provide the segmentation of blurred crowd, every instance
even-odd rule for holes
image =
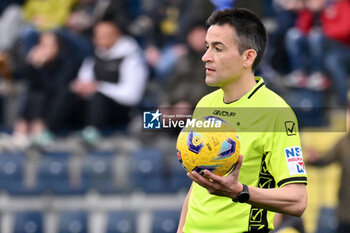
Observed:
[[[144,108],[172,107],[176,110],[191,109],[202,96],[213,90],[204,84],[205,70],[201,58],[206,48],[204,40],[206,31],[205,22],[213,10],[234,7],[245,7],[254,11],[265,21],[269,34],[269,42],[267,51],[256,74],[263,76],[268,85],[277,92],[283,95],[287,93],[299,95],[301,90],[311,93],[326,93],[333,98],[324,105],[346,106],[348,101],[348,78],[350,74],[350,0],[270,0],[266,1],[246,0],[128,0],[3,0],[0,4],[0,72],[1,79],[0,92],[0,107],[2,131],[10,135],[13,144],[24,148],[33,143],[44,144],[53,140],[58,136],[73,132],[87,142],[94,142],[103,136],[103,132],[112,130],[128,133],[128,125],[133,124]]]
[[[348,106],[348,95],[350,71],[350,0],[153,0],[0,0],[0,151],[9,148],[24,150],[32,146],[43,146],[56,142],[60,138],[78,138],[85,146],[99,144],[105,136],[115,132],[128,136],[142,137],[147,140],[163,139],[170,134],[162,134],[158,137],[148,133],[141,133],[142,111],[161,109],[170,113],[188,114],[200,98],[213,90],[204,84],[205,68],[201,58],[206,49],[205,39],[206,31],[205,21],[214,10],[236,7],[244,7],[250,9],[263,19],[269,35],[268,47],[256,73],[262,76],[269,87],[284,97],[293,106],[318,107],[317,115],[301,115],[310,118],[310,123],[316,123],[322,109]],[[348,175],[348,160],[345,153],[337,153],[337,157],[324,161],[311,157],[308,162],[314,165],[325,165],[333,161],[340,161]],[[338,216],[341,226],[349,233],[348,199],[340,199],[344,211]],[[304,232],[301,220],[282,216],[280,222],[291,222],[299,232]],[[348,148],[348,134],[337,147]],[[159,140],[158,144],[169,153],[170,145]],[[341,189],[342,197],[349,197],[344,192],[349,190]],[[127,138],[118,144],[125,144],[132,139]],[[338,149],[334,151],[347,151],[347,149]],[[301,123],[306,122],[299,116]],[[176,144],[171,140],[171,146]]]

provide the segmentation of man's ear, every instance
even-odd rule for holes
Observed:
[[[243,54],[244,61],[243,66],[246,68],[252,67],[253,64],[257,56],[257,52],[253,49],[248,49],[244,51]]]

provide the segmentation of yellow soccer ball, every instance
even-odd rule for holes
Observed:
[[[179,134],[177,140],[177,157],[187,172],[195,171],[203,175],[204,168],[218,175],[223,176],[232,170],[239,159],[240,151],[240,141],[233,127],[223,120],[217,117],[208,116],[198,119],[192,120],[192,123],[183,128]]]

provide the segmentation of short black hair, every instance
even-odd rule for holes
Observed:
[[[213,25],[222,25],[227,24],[234,28],[236,34],[238,49],[241,55],[246,49],[253,49],[257,52],[257,56],[252,66],[252,69],[254,72],[263,55],[266,45],[267,37],[265,28],[262,22],[256,14],[249,10],[244,8],[234,8],[232,9],[226,9],[218,11],[213,12],[211,16],[207,19],[207,26],[209,27]]]

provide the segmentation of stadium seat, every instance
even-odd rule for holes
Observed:
[[[137,232],[136,227],[136,216],[137,218],[136,212],[128,211],[113,211],[108,213],[107,222],[107,226],[106,231],[103,232],[106,233],[133,233]]]
[[[187,177],[186,173],[187,173],[185,169],[183,168],[181,163],[179,161],[174,152],[174,154],[172,158],[170,160],[170,164],[171,174],[170,181],[171,189],[173,192],[184,191],[188,191],[191,185],[192,181],[191,179]]]
[[[134,190],[140,190],[147,193],[160,193],[171,192],[170,187],[170,171],[165,168],[163,155],[160,150],[153,148],[143,148],[135,152],[131,155],[130,162],[130,176],[132,185]]]
[[[115,193],[118,191],[116,187],[114,176],[113,162],[115,154],[115,151],[93,151],[95,152],[90,152],[85,156],[83,164],[82,177],[82,184],[88,189],[92,189],[96,190],[100,193],[105,194],[111,193]]]
[[[69,161],[71,154],[67,152],[55,152],[51,153],[45,152],[40,161],[38,173],[38,185],[44,192],[62,195],[68,195],[81,194],[85,191],[82,187],[73,185],[70,177],[69,168]]]
[[[155,211],[153,214],[152,229],[151,233],[176,233],[179,220],[181,212],[180,210],[158,210],[160,211]]]
[[[83,211],[65,211],[60,214],[58,230],[58,233],[87,233],[88,231],[88,216],[87,212]]]
[[[25,192],[24,175],[25,155],[21,153],[2,153],[4,154],[0,154],[0,189],[5,191],[11,194],[18,194],[23,193]]]
[[[13,229],[13,233],[40,233],[44,232],[43,229],[43,215],[41,212],[35,211],[30,211],[26,212],[20,212],[15,214],[15,217]]]
[[[322,126],[326,123],[325,120],[325,105],[324,101],[325,97],[325,93],[321,91],[313,91],[305,89],[292,89],[289,93],[287,100],[288,104],[292,107],[298,119],[300,127],[317,126]]]
[[[336,232],[337,224],[337,220],[334,207],[321,207],[319,211],[319,214],[317,224],[317,230],[314,232],[319,233],[334,233]]]

